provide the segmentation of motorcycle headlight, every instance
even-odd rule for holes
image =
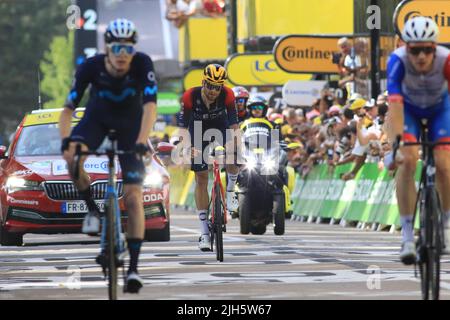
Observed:
[[[143,186],[149,188],[162,188],[163,184],[163,180],[162,175],[157,172],[153,172],[151,173],[146,175],[145,179],[144,180]]]
[[[276,168],[276,163],[274,159],[270,158],[268,159],[266,159],[263,164],[263,168],[267,170],[271,171]]]
[[[22,178],[16,177],[9,177],[6,183],[7,193],[11,193],[19,191],[43,191],[43,189],[40,182],[36,181],[28,180]]]
[[[246,167],[251,171],[255,169],[257,165],[257,163],[256,159],[252,157],[249,157],[245,160],[247,160]]]

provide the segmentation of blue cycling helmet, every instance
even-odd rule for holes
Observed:
[[[130,42],[136,45],[138,38],[137,30],[134,23],[126,19],[117,19],[110,22],[104,35],[105,43],[108,44],[114,42]]]

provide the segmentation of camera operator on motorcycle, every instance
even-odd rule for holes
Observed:
[[[286,148],[280,141],[280,134],[274,123],[268,120],[266,116],[268,108],[267,102],[262,98],[258,97],[248,101],[247,107],[250,117],[241,124],[243,153],[245,161],[238,178],[239,209],[239,216],[242,234],[264,234],[268,223],[273,221],[275,234],[279,235],[284,234],[284,224],[285,214],[289,209],[290,200],[287,188],[288,182],[288,175],[286,170],[287,160],[287,153],[280,148]]]

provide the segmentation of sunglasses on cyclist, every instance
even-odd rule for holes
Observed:
[[[245,104],[247,100],[246,98],[239,98],[235,100],[237,101],[236,102],[240,104]]]
[[[112,52],[115,56],[119,56],[124,53],[124,54],[131,55],[135,52],[135,49],[133,45],[127,44],[120,44],[118,43],[114,44],[115,43],[108,45]]]
[[[415,56],[417,56],[422,52],[423,52],[427,55],[428,55],[435,52],[436,49],[434,47],[430,46],[425,46],[427,47],[409,47],[408,49],[409,53]]]
[[[217,85],[211,84],[206,81],[205,80],[204,85],[208,90],[221,91],[223,86],[221,85]]]
[[[251,109],[254,110],[264,110],[264,106],[262,105],[254,105],[256,106],[252,106]]]

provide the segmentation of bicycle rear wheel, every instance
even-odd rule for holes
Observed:
[[[214,224],[213,228],[215,229],[214,234],[215,232],[216,255],[218,261],[223,262],[223,220],[224,222],[223,214],[222,197],[219,185],[216,185],[215,188],[214,211]]]
[[[109,300],[117,300],[117,290],[118,272],[116,262],[116,234],[115,225],[116,221],[115,208],[115,201],[114,197],[110,196],[107,201],[107,206],[106,211],[107,217],[106,221],[107,225],[107,257],[108,288]]]

